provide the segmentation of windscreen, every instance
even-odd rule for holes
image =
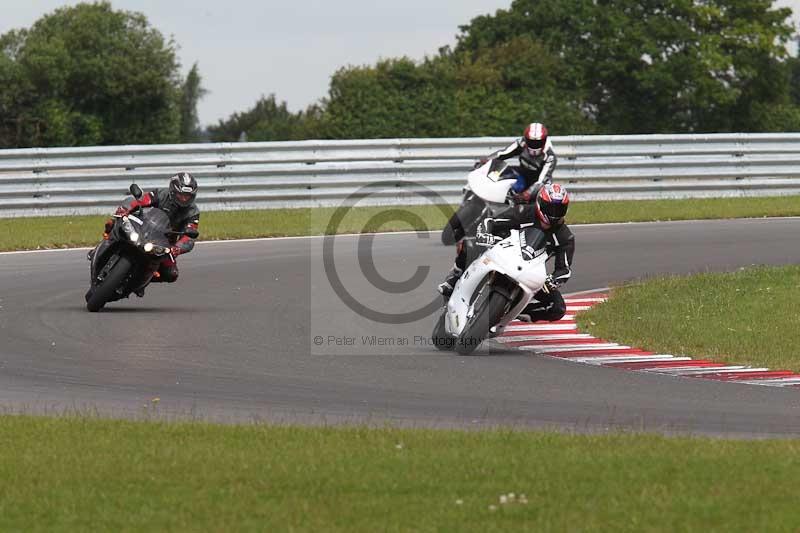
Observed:
[[[156,208],[152,208],[147,210],[141,218],[143,222],[140,232],[144,241],[165,246],[169,244],[165,233],[171,230],[169,217],[163,210]]]
[[[488,177],[494,181],[509,180],[516,180],[518,176],[517,172],[503,160],[498,159],[494,159],[491,163],[488,174]]]

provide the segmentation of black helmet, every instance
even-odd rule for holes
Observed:
[[[196,179],[189,173],[185,172],[181,172],[171,177],[169,183],[169,197],[173,202],[182,207],[187,207],[193,203],[195,199],[198,187]]]

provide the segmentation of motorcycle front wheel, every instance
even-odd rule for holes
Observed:
[[[111,300],[116,290],[124,280],[132,266],[132,262],[126,257],[120,256],[117,261],[100,283],[94,289],[87,300],[86,306],[88,311],[92,312],[96,312],[103,308],[106,303]]]
[[[457,352],[462,355],[468,355],[474,351],[487,337],[492,327],[497,324],[504,314],[508,300],[504,295],[498,292],[492,291],[482,303],[459,336],[454,347]]]
[[[455,337],[447,333],[445,326],[445,316],[447,311],[445,307],[437,321],[432,334],[432,341],[437,349],[441,351],[452,351],[455,347]]]

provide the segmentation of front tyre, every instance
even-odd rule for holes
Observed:
[[[492,291],[484,301],[480,307],[475,313],[459,336],[455,345],[455,351],[462,355],[469,355],[485,340],[489,333],[491,328],[498,323],[503,316],[505,312],[508,300],[504,295],[498,292]]]
[[[96,312],[103,308],[106,303],[113,299],[114,294],[117,289],[122,283],[132,267],[132,262],[126,256],[120,256],[117,261],[105,277],[94,289],[88,296],[86,306],[88,311],[92,312]]]
[[[437,349],[441,351],[452,351],[455,347],[456,338],[446,332],[445,321],[447,311],[446,307],[442,312],[434,328],[432,335],[432,341]]]

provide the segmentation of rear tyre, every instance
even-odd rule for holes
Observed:
[[[504,314],[508,301],[506,297],[498,292],[492,291],[487,297],[466,326],[461,334],[458,338],[455,344],[455,351],[462,355],[468,355],[474,351],[487,337],[492,327],[497,324]]]
[[[456,338],[446,332],[445,325],[446,308],[444,309],[437,321],[432,334],[432,340],[436,348],[441,351],[450,351],[454,350]]]
[[[471,193],[450,218],[442,233],[441,239],[444,245],[451,245],[461,240],[467,233],[467,228],[474,230],[474,226],[484,207],[484,202],[478,197]]]
[[[441,240],[444,245],[453,245],[464,236],[464,231],[459,218],[458,211],[451,216],[442,233]]]
[[[116,263],[111,269],[106,276],[88,295],[86,307],[89,312],[96,312],[103,308],[106,303],[112,299],[116,290],[124,280],[128,274],[132,266],[132,262],[124,256],[120,256]]]

